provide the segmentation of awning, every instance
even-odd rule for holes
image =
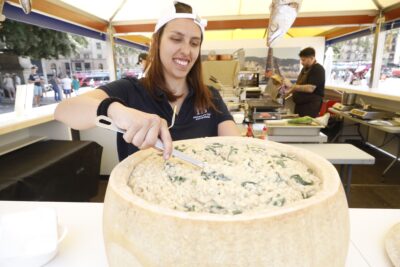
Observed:
[[[149,43],[149,38],[158,17],[169,0],[148,0],[144,1],[132,0],[117,0],[109,1],[87,0],[32,0],[34,11],[43,15],[53,17],[101,33],[106,33],[111,24],[118,38],[140,43],[145,45]],[[374,26],[375,20],[381,9],[384,14],[387,22],[400,17],[400,4],[398,0],[303,0],[299,15],[286,37],[321,36],[331,39],[352,32]],[[201,16],[209,20],[205,38],[213,40],[220,39],[256,39],[264,38],[269,16],[269,6],[272,0],[186,0],[185,2],[193,5]],[[12,5],[19,6],[19,0],[11,0]]]

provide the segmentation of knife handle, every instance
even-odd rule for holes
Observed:
[[[117,127],[112,120],[112,119],[106,116],[102,115],[101,115],[96,118],[96,123],[95,121],[96,126],[102,127],[103,128],[121,133],[125,133],[126,131],[122,129]],[[157,139],[155,146],[157,149],[164,150],[164,146],[161,140],[159,139]]]

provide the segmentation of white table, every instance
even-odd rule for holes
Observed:
[[[352,175],[352,165],[373,165],[375,162],[375,158],[369,154],[360,149],[353,145],[349,144],[342,144],[331,143],[327,144],[290,144],[290,145],[308,150],[317,154],[321,156],[326,159],[333,164],[341,165],[340,175],[344,183],[344,171],[346,167],[347,169],[346,194],[349,198],[350,194],[350,190]]]
[[[269,135],[267,136],[268,140],[269,140],[282,143],[325,143],[328,141],[328,137],[323,133],[321,132],[317,135],[282,135]],[[262,131],[262,130],[265,125],[264,123],[255,123],[253,124],[252,125],[253,133],[256,137],[261,135]],[[239,123],[241,124],[236,124],[241,134],[241,136],[246,136],[247,130],[247,124],[245,124]]]
[[[102,215],[103,203],[77,203],[55,202],[32,202],[0,201],[0,216],[7,212],[14,212],[36,207],[54,207],[58,213],[59,222],[68,228],[68,234],[60,246],[58,255],[46,267],[80,267],[95,266],[97,267],[108,266],[104,248],[102,226]],[[350,209],[351,239],[346,267],[357,267],[372,266],[387,267],[391,266],[390,261],[385,252],[383,244],[384,236],[391,226],[400,221],[400,210],[380,209]]]
[[[368,127],[392,134],[396,137],[398,143],[397,150],[395,157],[392,161],[385,169],[382,174],[383,177],[391,168],[392,168],[395,163],[397,163],[400,157],[400,126],[393,127],[385,126],[380,126],[372,124],[370,124],[368,120],[365,120],[351,116],[348,111],[341,111],[337,110],[334,108],[329,108],[328,110],[333,113],[336,114],[340,115],[342,117],[355,122],[360,125],[364,125]],[[337,136],[340,136],[343,130],[343,125],[342,125],[340,130]],[[368,141],[368,137],[366,141],[362,138],[364,142]]]
[[[268,140],[284,143],[326,143],[328,139],[328,138],[324,133],[320,132],[319,135],[296,135],[292,136],[274,135],[268,135]]]

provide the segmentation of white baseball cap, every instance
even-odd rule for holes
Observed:
[[[192,13],[177,13],[175,8],[175,4],[180,3],[190,6],[189,4],[185,3],[182,1],[173,1],[173,4],[166,8],[159,19],[155,27],[154,33],[155,32],[156,32],[162,27],[170,21],[174,19],[180,18],[184,18],[193,19],[193,20],[200,28],[203,35],[204,35],[205,28],[207,25],[207,20],[205,19],[201,19],[197,14],[193,8],[192,9]]]

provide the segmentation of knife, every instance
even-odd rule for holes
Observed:
[[[125,130],[118,128],[114,123],[111,118],[108,117],[103,115],[101,115],[96,117],[96,123],[95,121],[96,126],[100,127],[117,132],[124,133],[125,133]],[[204,168],[204,162],[200,161],[189,156],[177,150],[173,149],[172,152],[172,156],[173,156],[191,164],[201,168]],[[157,141],[154,147],[160,150],[164,150],[164,146],[161,140],[157,138]]]

